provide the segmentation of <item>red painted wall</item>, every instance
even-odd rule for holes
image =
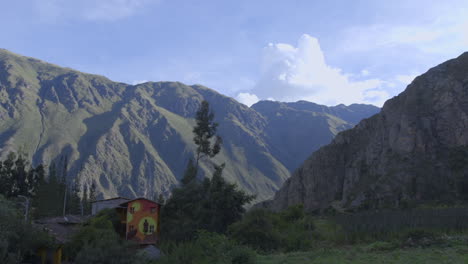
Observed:
[[[126,239],[134,241],[140,244],[154,244],[157,242],[159,235],[158,233],[159,229],[159,217],[160,207],[157,203],[144,199],[137,199],[127,203],[126,230]]]

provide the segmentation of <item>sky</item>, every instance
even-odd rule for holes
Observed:
[[[388,99],[400,93],[417,76],[431,68],[468,50],[468,0],[403,1],[345,0],[314,1],[310,0],[242,0],[230,1],[206,0],[0,0],[0,47],[14,52],[85,72],[103,75],[115,81],[135,84],[147,81],[178,81],[189,85],[200,84],[232,97],[249,106],[259,100],[293,101],[302,100],[328,105],[363,103],[381,106]]]

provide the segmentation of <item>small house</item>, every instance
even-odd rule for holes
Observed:
[[[121,235],[124,236],[126,240],[135,241],[141,246],[155,244],[159,241],[159,227],[160,205],[153,201],[143,198],[138,198],[122,203],[117,209],[118,213],[119,213],[123,227],[121,230]]]

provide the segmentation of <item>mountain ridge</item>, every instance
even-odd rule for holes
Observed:
[[[0,142],[1,154],[19,150],[32,157],[34,164],[56,162],[59,167],[60,157],[68,156],[68,173],[71,178],[78,176],[85,185],[95,184],[104,197],[118,195],[151,197],[160,193],[167,195],[182,175],[189,158],[193,156],[195,146],[192,141],[193,118],[202,100],[207,100],[214,111],[224,143],[222,151],[215,159],[216,163],[226,162],[225,177],[250,193],[258,194],[258,201],[270,197],[288,177],[294,166],[294,160],[307,157],[302,153],[290,153],[290,147],[283,152],[283,146],[278,144],[275,129],[271,124],[274,117],[259,112],[215,91],[200,85],[188,86],[178,82],[148,82],[136,85],[114,82],[105,77],[64,68],[35,59],[0,50]],[[350,127],[354,124],[329,114],[293,110],[307,116],[309,122],[318,121],[309,128],[319,127],[325,135],[320,142],[308,139],[314,146],[327,143],[322,140],[331,140],[337,131]],[[201,176],[212,174],[212,164],[206,161],[201,163]],[[301,136],[306,140],[308,128]],[[275,120],[281,126],[285,120]],[[296,127],[307,122],[295,122]],[[376,112],[380,109],[375,107],[372,111]],[[285,115],[293,113],[286,110]],[[313,149],[307,149],[309,155]]]

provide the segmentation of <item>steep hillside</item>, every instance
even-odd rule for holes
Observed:
[[[312,210],[333,206],[351,209],[359,208],[397,207],[413,203],[432,201],[454,202],[468,199],[468,52],[459,57],[441,64],[415,79],[402,94],[386,102],[380,113],[362,121],[355,128],[339,133],[332,143],[316,151],[285,183],[272,200],[262,204],[273,209],[282,209],[294,204],[303,203],[307,209]]]
[[[316,150],[329,143],[338,132],[351,128],[360,120],[378,113],[380,109],[372,105],[355,104],[348,106],[340,105],[333,107],[329,107],[305,101],[300,101],[293,103],[287,103],[268,101],[261,101],[251,106],[254,110],[266,117],[268,122],[265,128],[266,140],[271,147],[271,153],[291,171],[297,168]]]
[[[216,163],[226,162],[225,177],[249,192],[257,194],[258,201],[270,197],[289,176],[291,170],[317,147],[329,142],[338,131],[352,126],[353,122],[346,116],[338,117],[329,112],[306,110],[281,111],[286,120],[281,120],[246,106],[203,86],[196,85],[190,86],[174,82],[151,82],[135,85],[114,82],[104,77],[83,73],[12,53],[5,50],[0,50],[0,140],[1,156],[11,151],[20,151],[29,155],[35,164],[55,162],[60,171],[63,166],[63,157],[68,157],[68,174],[71,179],[78,175],[87,186],[94,181],[104,197],[118,195],[151,197],[155,194],[168,194],[181,176],[188,160],[193,155],[195,148],[192,139],[193,118],[202,100],[209,101],[215,112],[220,134],[224,140],[222,152],[216,157]],[[310,134],[317,135],[308,151],[293,151],[295,145],[282,144],[281,137],[290,137],[284,129],[285,121],[294,128],[302,128],[301,132],[293,136],[299,141],[309,141]],[[202,162],[202,175],[211,175],[212,165],[208,162]],[[361,118],[369,116],[370,112],[361,112]],[[337,106],[352,112],[353,107]],[[299,112],[305,119],[300,116],[293,118]]]

